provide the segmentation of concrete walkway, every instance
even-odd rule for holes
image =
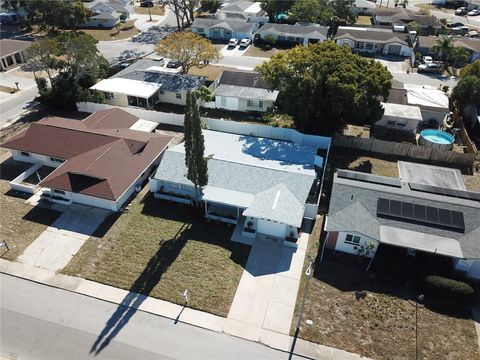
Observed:
[[[30,266],[34,266],[54,271],[59,270],[66,266],[88,238],[89,238],[108,215],[110,212],[102,209],[76,204],[72,204],[66,210],[57,220],[42,233],[38,237],[23,253],[18,259],[18,261]]]
[[[296,302],[308,240],[308,234],[302,234],[297,249],[284,246],[280,240],[276,241],[270,238],[257,238],[253,246],[226,321],[224,331],[232,335],[267,344],[274,343],[277,348],[288,350],[290,343],[290,338],[289,334]]]

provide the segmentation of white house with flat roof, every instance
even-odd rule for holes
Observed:
[[[258,234],[277,239],[287,240],[286,243],[295,244],[299,236],[304,219],[314,220],[317,214],[324,159],[331,139],[318,136],[309,136],[315,140],[305,144],[246,135],[204,130],[205,146],[205,154],[208,158],[208,185],[203,188],[201,199],[205,208],[205,218],[235,224],[244,239],[249,238],[252,242]],[[186,177],[187,170],[185,166],[185,149],[183,143],[166,150],[155,176],[150,181],[151,190],[156,198],[188,204],[192,202],[194,191],[193,184]]]

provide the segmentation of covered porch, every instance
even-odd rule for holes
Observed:
[[[244,210],[252,203],[254,196],[250,194],[232,190],[228,190],[211,186],[207,186],[203,189],[202,200],[204,201],[205,213],[205,218],[232,224],[237,224]]]

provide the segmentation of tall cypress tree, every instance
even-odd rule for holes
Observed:
[[[194,94],[189,91],[188,90],[186,98],[186,106],[184,120],[184,136],[185,158],[185,165],[188,170],[192,151],[192,112],[193,104],[195,100]]]
[[[190,110],[189,138],[191,142],[190,147],[187,153],[187,147],[185,147],[186,152],[187,178],[195,185],[195,194],[197,205],[201,194],[201,190],[208,182],[208,160],[204,155],[204,151],[205,149],[200,116],[199,107],[195,94],[191,93],[190,96],[190,101],[191,105]],[[187,138],[187,133],[184,137]]]

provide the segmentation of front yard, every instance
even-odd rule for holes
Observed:
[[[154,199],[146,187],[131,204],[128,211],[120,215],[112,215],[85,244],[62,272],[69,275],[80,276],[91,280],[151,296],[183,305],[183,292],[188,288],[190,295],[189,306],[221,316],[227,315],[251,247],[231,242],[230,237],[234,227],[204,221],[202,211],[197,211],[192,207]]]
[[[125,23],[118,24],[118,29],[114,27],[110,29],[92,28],[88,28],[80,29],[81,31],[90,35],[99,41],[121,40],[129,38],[139,33],[139,31],[134,25],[135,20],[130,20]]]
[[[415,359],[416,346],[415,339],[415,297],[413,291],[391,278],[365,271],[367,263],[354,256],[327,251],[321,264],[319,252],[322,218],[317,221],[310,239],[306,260],[304,266],[308,266],[308,255],[317,261],[309,286],[304,313],[302,319],[302,329],[299,336],[306,340],[341,349],[376,359]],[[418,307],[418,335],[419,359],[480,359],[477,337],[470,310],[460,308],[450,308],[428,302]],[[297,306],[290,334],[294,335],[306,280],[303,274],[297,301]],[[357,292],[365,292],[365,297],[356,298]],[[312,326],[305,323],[307,319],[313,320]]]

